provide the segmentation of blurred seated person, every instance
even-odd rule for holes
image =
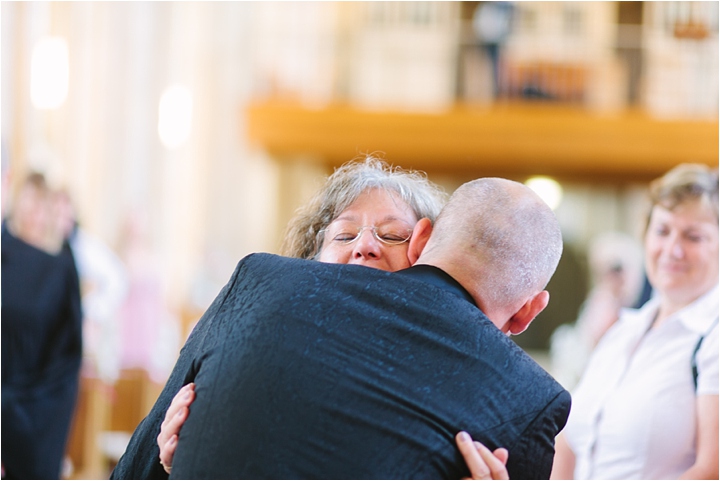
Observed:
[[[563,324],[554,331],[551,337],[550,352],[552,368],[550,373],[567,389],[572,389],[577,383],[593,350],[600,339],[610,326],[616,322],[622,309],[634,306],[642,291],[644,281],[643,256],[642,246],[631,236],[621,232],[604,232],[593,239],[589,245],[588,256],[592,287],[580,310],[577,321],[572,325]]]
[[[72,254],[67,244],[54,242],[50,217],[50,191],[42,174],[32,173],[25,179],[2,226],[2,314],[2,463],[6,479],[60,479],[62,462],[78,390],[78,381],[82,352],[81,302],[78,277]]]

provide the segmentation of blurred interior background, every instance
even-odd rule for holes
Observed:
[[[2,199],[12,207],[12,193],[27,174],[37,171],[71,196],[80,227],[110,249],[122,262],[127,282],[122,299],[108,312],[86,322],[87,357],[65,474],[72,478],[106,478],[129,435],[154,402],[188,332],[230,276],[238,259],[254,251],[278,252],[286,223],[335,167],[362,154],[376,153],[394,165],[421,170],[450,193],[464,181],[483,176],[500,176],[524,182],[532,180],[554,205],[563,229],[566,249],[552,284],[549,308],[516,342],[545,363],[554,329],[575,321],[595,281],[588,255],[591,243],[610,231],[640,241],[645,221],[647,183],[683,161],[718,165],[718,2],[1,2],[1,136],[11,175]],[[638,282],[632,296],[642,295]]]

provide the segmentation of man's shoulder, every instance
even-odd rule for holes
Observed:
[[[281,264],[292,264],[292,261],[296,261],[300,260],[269,253],[259,252],[251,253],[243,257],[238,263],[238,267],[261,267],[266,265]]]
[[[332,270],[340,268],[341,264],[335,264],[325,263],[313,260],[298,258],[288,257],[270,253],[259,252],[249,254],[242,258],[237,264],[236,271],[243,270],[248,270],[258,272],[273,270],[303,271],[307,270],[312,271]]]
[[[235,272],[235,276],[251,274],[259,276],[267,275],[275,277],[279,283],[290,282],[295,282],[305,277],[310,277],[319,282],[329,282],[333,284],[346,282],[351,283],[355,280],[390,277],[396,278],[393,274],[382,270],[356,265],[327,263],[314,260],[288,257],[267,253],[252,253],[241,259],[237,265]]]
[[[274,254],[261,252],[248,254],[238,262],[232,275],[227,287],[231,287],[238,283],[248,279],[268,277],[274,278],[279,282],[283,282],[288,279],[288,275],[295,275],[312,268],[319,262],[302,259],[286,257]]]

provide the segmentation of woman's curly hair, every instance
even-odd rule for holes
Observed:
[[[378,158],[370,155],[360,159],[355,159],[341,166],[329,177],[319,192],[305,205],[299,209],[289,223],[281,250],[282,255],[300,258],[315,259],[322,248],[322,241],[318,233],[332,222],[364,192],[370,189],[380,188],[397,194],[411,208],[418,219],[429,218],[433,223],[447,199],[447,194],[437,185],[429,181],[423,172],[407,170],[392,166]]]

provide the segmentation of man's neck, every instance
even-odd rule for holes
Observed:
[[[474,305],[476,305],[472,295],[453,277],[440,267],[428,264],[416,264],[411,267],[397,272],[406,274],[429,283],[435,286],[453,293]]]

